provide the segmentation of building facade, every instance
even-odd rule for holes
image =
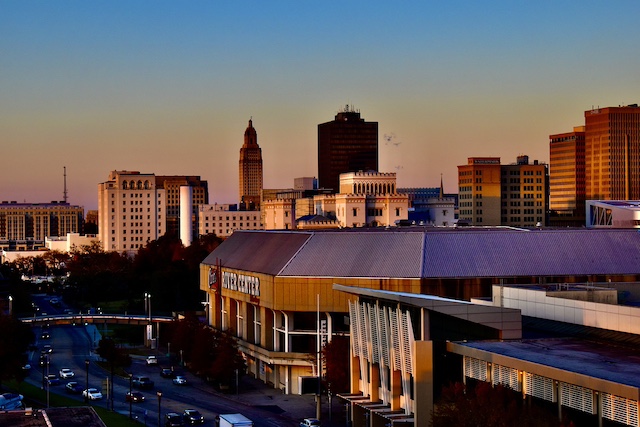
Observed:
[[[243,211],[237,210],[237,205],[223,204],[214,204],[212,205],[202,205],[198,207],[198,235],[214,234],[219,237],[226,238],[238,230],[263,230],[260,211]]]
[[[144,174],[137,171],[112,171],[106,181],[98,185],[99,237],[104,251],[135,252],[146,245],[149,241],[156,240],[166,233],[166,210],[167,202],[166,189],[157,187],[155,174]]]
[[[69,233],[81,233],[83,225],[84,207],[74,206],[63,202],[41,203],[19,203],[12,201],[0,203],[0,249],[15,251],[36,250],[45,247],[45,239],[49,237],[58,237],[65,236]]]
[[[348,294],[334,288],[335,284],[351,287],[436,296],[469,301],[473,298],[490,296],[493,285],[592,282],[635,282],[640,278],[636,255],[640,250],[640,235],[634,230],[599,230],[573,229],[528,231],[515,229],[462,227],[456,228],[417,227],[304,231],[238,231],[228,238],[200,264],[200,289],[205,292],[210,325],[223,330],[232,330],[247,361],[250,374],[288,393],[298,393],[298,377],[315,375],[318,342],[330,341],[334,335],[348,335],[351,325],[345,318],[350,311]],[[599,248],[603,256],[594,256],[593,248]]]
[[[543,226],[547,225],[548,195],[548,166],[535,160],[530,164],[528,156],[519,156],[515,164],[501,165],[499,157],[477,157],[469,158],[467,165],[458,166],[459,194],[459,221],[463,221],[475,226],[497,226],[530,227]]]
[[[640,200],[640,108],[636,103],[626,106],[601,108],[585,111],[585,177],[586,187],[586,200]]]
[[[340,183],[339,176],[344,173],[362,171],[378,171],[378,122],[367,122],[360,117],[360,112],[347,105],[344,109],[338,112],[334,121],[318,124],[318,184],[320,188],[332,189],[334,192],[338,192]]]
[[[201,180],[200,176],[159,176],[155,176],[156,184],[156,188],[165,189],[166,199],[166,233],[175,236],[179,236],[180,222],[180,206],[181,202],[180,191],[180,187],[186,186],[191,187],[192,225],[192,236],[195,236],[198,230],[197,215],[199,206],[208,204],[209,199],[208,184],[206,180]]]
[[[501,178],[500,157],[473,157],[468,159],[467,165],[458,165],[459,209],[459,220],[468,222],[473,225],[486,226],[492,226],[501,225]]]
[[[261,193],[263,186],[263,167],[261,149],[257,142],[257,133],[252,124],[252,120],[249,120],[249,124],[244,134],[244,143],[240,150],[239,165],[239,202],[242,210],[260,210],[260,203]]]
[[[562,133],[549,136],[550,157],[549,170],[549,192],[550,226],[584,226],[585,222],[585,126],[574,127],[573,132]]]

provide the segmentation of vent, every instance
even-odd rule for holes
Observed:
[[[565,383],[560,383],[561,405],[579,410],[591,414],[595,414],[595,408],[593,391],[590,389]]]
[[[523,385],[525,393],[534,397],[553,402],[557,402],[557,397],[554,386],[554,381],[549,378],[529,373],[524,373],[523,378]]]
[[[607,393],[601,393],[602,407],[602,415],[603,417],[617,422],[631,426],[639,426],[638,411],[638,402],[636,401],[617,396]]]
[[[487,381],[487,363],[484,361],[466,356],[464,358],[465,376],[481,381]]]

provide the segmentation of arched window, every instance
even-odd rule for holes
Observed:
[[[142,189],[143,188],[142,183],[143,182],[139,180],[137,183],[137,187],[135,188],[140,189]]]
[[[128,185],[127,181],[123,181],[122,185],[122,189],[124,190],[128,189]]]
[[[129,189],[135,189],[135,183],[132,179],[129,184]]]
[[[148,180],[145,180],[144,185],[144,189],[146,189],[146,190],[150,189],[150,184]]]

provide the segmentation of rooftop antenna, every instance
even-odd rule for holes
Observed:
[[[67,191],[66,172],[66,166],[64,166],[64,185],[63,198],[65,205],[67,202],[68,197],[67,195]]]

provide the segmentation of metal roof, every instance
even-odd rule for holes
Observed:
[[[223,267],[282,276],[339,277],[440,278],[489,277],[509,277],[640,274],[640,234],[635,230],[613,229],[558,229],[532,230],[493,228],[434,229],[434,228],[370,229],[295,231],[237,231],[206,258],[204,264],[214,265],[218,257]]]

